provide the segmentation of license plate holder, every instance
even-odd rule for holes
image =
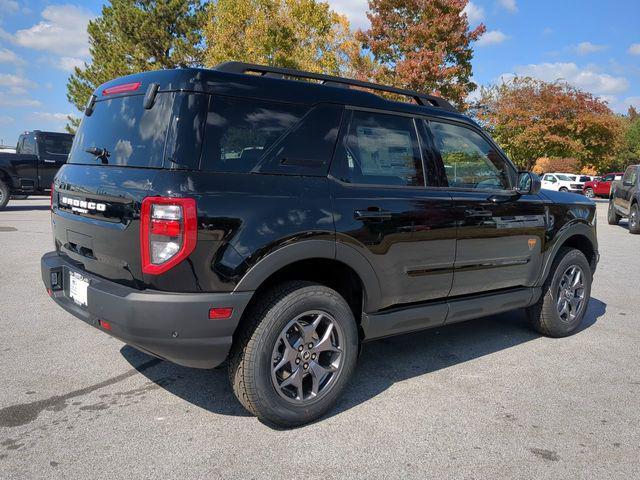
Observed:
[[[89,284],[89,280],[78,273],[70,270],[69,275],[69,295],[72,300],[78,305],[83,307],[87,307],[88,305],[87,293]]]

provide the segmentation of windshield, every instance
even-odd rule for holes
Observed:
[[[154,106],[150,109],[143,109],[143,95],[124,96],[97,102],[91,116],[85,116],[78,131],[70,156],[69,164],[95,164],[106,163],[110,165],[145,167],[162,167],[165,138],[171,114],[174,93],[158,93]],[[104,151],[103,162],[96,152]]]
[[[68,155],[69,152],[72,146],[73,136],[68,134],[56,134],[48,133],[39,136],[39,140],[41,140],[44,150],[47,154],[62,155]]]

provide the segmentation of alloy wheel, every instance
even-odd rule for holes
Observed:
[[[316,400],[328,392],[342,370],[343,344],[343,334],[340,326],[331,314],[323,311],[308,311],[296,317],[287,324],[278,337],[272,353],[271,376],[273,385],[279,395],[292,403],[303,404]]]
[[[557,298],[557,311],[561,320],[567,322],[573,322],[579,314],[584,303],[585,297],[584,274],[581,267],[577,265],[572,265],[565,270],[562,276],[558,287]]]

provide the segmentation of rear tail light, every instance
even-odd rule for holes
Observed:
[[[141,208],[141,256],[143,273],[158,275],[170,269],[189,256],[194,250],[197,240],[197,213],[195,200],[191,198],[148,197],[143,200]]]
[[[141,82],[132,82],[130,83],[122,84],[106,88],[102,91],[103,96],[128,92],[135,91],[141,86]]]

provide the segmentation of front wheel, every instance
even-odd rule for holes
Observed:
[[[587,188],[584,193],[587,198],[594,198],[595,196],[594,190],[591,188]]]
[[[0,210],[4,208],[7,204],[8,203],[10,198],[10,194],[8,186],[2,181],[0,179]]]
[[[576,249],[563,247],[558,253],[553,263],[552,268],[543,287],[542,295],[538,302],[527,309],[527,313],[533,328],[543,335],[554,337],[563,337],[574,333],[582,321],[586,312],[590,297],[592,277],[590,266],[586,258],[582,252]]]
[[[308,423],[322,416],[333,406],[355,369],[359,342],[357,328],[352,311],[346,302],[336,291],[324,286],[307,282],[287,282],[276,287],[266,294],[248,313],[246,321],[238,335],[229,362],[229,375],[234,393],[244,407],[263,421],[282,427],[293,427]]]
[[[629,232],[633,234],[640,234],[640,211],[637,203],[634,203],[631,207],[629,217]]]
[[[558,189],[560,190],[558,191],[563,192],[568,192],[568,189],[566,187],[562,187]]]

